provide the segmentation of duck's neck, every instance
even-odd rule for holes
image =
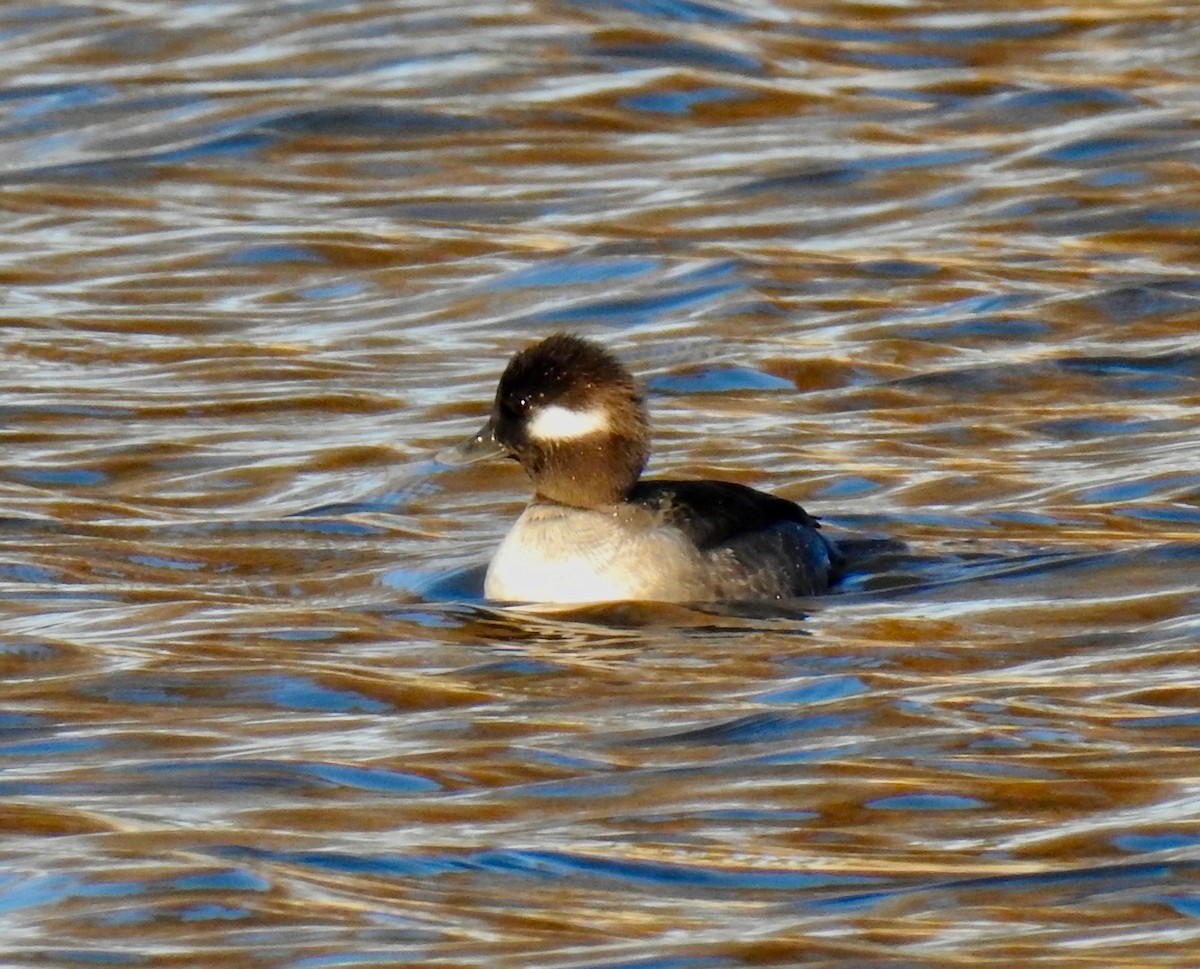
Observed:
[[[547,449],[536,463],[528,469],[534,482],[536,499],[578,508],[598,510],[608,509],[624,500],[639,478],[647,457],[644,444],[624,438],[605,437],[593,444]]]

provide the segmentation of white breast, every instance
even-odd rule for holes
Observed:
[[[512,602],[571,603],[651,599],[662,601],[689,598],[689,589],[679,587],[680,576],[691,576],[694,557],[682,535],[671,529],[632,526],[613,513],[579,510],[536,504],[528,507],[499,546],[489,566],[483,590],[489,599]]]

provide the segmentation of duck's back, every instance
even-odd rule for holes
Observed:
[[[826,592],[839,576],[842,560],[835,547],[820,534],[818,521],[793,502],[733,482],[713,481],[650,480],[638,482],[627,500],[654,513],[666,524],[678,530],[705,557],[710,600],[760,600],[807,596]]]

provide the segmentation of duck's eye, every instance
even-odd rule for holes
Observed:
[[[501,400],[499,408],[501,416],[505,419],[510,420],[518,420],[526,411],[528,404],[528,398],[523,397],[507,398]]]

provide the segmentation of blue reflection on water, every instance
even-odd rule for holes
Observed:
[[[682,115],[688,114],[694,106],[707,103],[744,99],[746,94],[728,88],[718,87],[708,87],[683,91],[665,91],[635,95],[620,99],[621,106],[637,111]]]
[[[608,57],[619,57],[700,68],[743,73],[758,74],[762,72],[762,64],[759,59],[740,52],[707,44],[672,39],[649,43],[624,43],[600,45],[592,49],[593,53]]]
[[[103,749],[112,742],[93,738],[51,738],[48,739],[29,740],[0,745],[0,757],[48,758]]]
[[[868,158],[857,161],[855,165],[865,171],[898,171],[947,166],[983,159],[989,155],[987,151],[971,149],[945,149],[936,151],[918,152],[875,158]]]
[[[971,42],[1010,39],[1029,39],[1055,34],[1064,28],[1055,20],[1019,21],[1009,19],[978,23],[967,27],[950,27],[938,28],[923,26],[912,29],[899,28],[891,30],[851,27],[802,26],[793,29],[800,36],[841,41],[908,44],[918,41],[932,45],[957,45]]]
[[[1170,209],[1148,208],[1142,212],[1142,220],[1149,225],[1182,226],[1191,226],[1200,225],[1200,211],[1193,209]]]
[[[16,480],[35,485],[94,485],[106,482],[109,478],[105,473],[96,470],[80,468],[63,468],[59,469],[49,468],[38,469],[26,468],[13,468],[8,472]]]
[[[751,368],[726,366],[709,368],[692,373],[659,375],[644,382],[646,386],[652,393],[667,394],[700,394],[756,391],[795,390],[795,386],[791,381]]]
[[[229,844],[206,849],[219,857],[241,859],[263,860],[292,865],[298,865],[336,873],[361,874],[407,878],[417,876],[426,877],[467,870],[471,866],[459,857],[448,855],[364,855],[333,851],[294,851],[263,849],[245,845]]]
[[[651,320],[661,314],[707,301],[746,288],[743,282],[724,284],[710,285],[675,291],[670,291],[643,298],[606,299],[534,314],[527,319],[535,325],[552,324],[557,325],[587,321],[624,325],[632,325]]]
[[[712,887],[729,890],[791,891],[817,887],[879,884],[883,878],[805,870],[720,868],[626,859],[564,851],[542,850],[491,849],[462,854],[360,855],[341,852],[304,852],[276,851],[241,845],[228,845],[207,849],[221,857],[250,858],[315,868],[324,871],[408,879],[471,871],[501,874],[514,874],[545,880],[557,880],[581,875],[661,887]]]
[[[485,676],[492,680],[504,677],[517,676],[515,677],[562,675],[567,672],[564,667],[554,662],[519,657],[478,664],[458,670],[461,675]]]
[[[649,17],[695,23],[700,22],[718,24],[740,24],[749,22],[749,18],[740,13],[691,0],[560,0],[567,5],[586,9],[615,10],[626,11]]]
[[[145,155],[137,161],[165,164],[173,164],[209,158],[222,155],[245,155],[250,154],[277,141],[277,137],[264,132],[246,131],[208,139],[189,146]]]
[[[34,715],[19,713],[0,713],[0,736],[16,734],[25,734],[31,731],[52,726],[54,722],[50,717],[41,715]]]
[[[807,169],[798,172],[755,179],[735,187],[732,191],[737,194],[748,195],[768,193],[788,194],[811,193],[815,191],[841,188],[863,179],[864,173],[859,169],[848,165],[843,167],[826,167]]]
[[[202,890],[223,891],[244,891],[265,892],[270,890],[271,884],[268,880],[257,874],[241,869],[225,869],[216,871],[207,871],[181,876],[171,880],[166,884],[171,890],[182,891],[198,891]]]
[[[308,773],[340,786],[361,790],[397,793],[420,793],[441,790],[441,785],[425,777],[384,769],[355,767],[346,765],[310,763],[306,767]]]
[[[285,263],[322,263],[326,261],[322,256],[307,246],[292,244],[274,244],[272,245],[249,245],[237,249],[219,261],[220,264],[235,265],[255,265]]]
[[[963,66],[962,58],[941,55],[902,53],[879,51],[843,50],[838,55],[839,59],[851,63],[898,70],[955,69]]]
[[[1126,518],[1200,526],[1200,508],[1181,504],[1168,507],[1139,507],[1123,509],[1114,509],[1113,514]]]
[[[131,555],[128,560],[132,563],[155,568],[183,571],[196,571],[204,568],[204,563],[199,562],[170,559],[161,556],[147,555]]]
[[[883,487],[880,483],[855,475],[850,475],[834,481],[815,490],[814,496],[821,500],[861,496],[879,491]]]
[[[764,890],[789,891],[836,885],[866,885],[879,883],[881,879],[869,876],[832,874],[822,871],[768,869],[735,869],[694,866],[545,850],[502,850],[480,852],[467,857],[472,865],[487,870],[515,873],[545,879],[571,878],[579,875],[653,885],[664,888],[673,886],[683,888],[704,887],[731,890]]]
[[[1085,440],[1100,437],[1112,437],[1123,434],[1136,434],[1157,431],[1170,431],[1178,427],[1178,422],[1165,420],[1135,418],[1101,417],[1085,417],[1057,419],[1043,422],[1034,426],[1040,434],[1064,439]]]
[[[1163,144],[1163,138],[1141,138],[1131,137],[1100,137],[1081,139],[1045,152],[1036,157],[1042,160],[1053,162],[1076,162],[1090,160],[1133,150]]]
[[[32,876],[16,875],[0,876],[0,912],[5,914],[31,907],[37,907],[60,901],[73,895],[80,884],[76,877],[59,874],[49,874]]]
[[[399,794],[420,794],[440,790],[440,785],[426,777],[382,769],[361,768],[329,763],[257,759],[259,760],[177,761],[148,764],[137,767],[135,773],[146,775],[171,775],[170,783],[181,789],[208,790],[288,790],[318,788],[343,788]]]
[[[873,260],[861,264],[859,268],[865,273],[892,278],[917,278],[933,274],[940,271],[940,267],[930,263],[917,262],[907,259],[892,258],[888,259]]]
[[[1047,325],[1038,320],[1007,317],[985,316],[980,318],[947,321],[946,323],[902,328],[898,330],[896,335],[916,339],[954,343],[961,340],[973,338],[986,338],[1000,340],[1026,340],[1043,335],[1048,329]]]
[[[654,271],[660,267],[661,261],[657,259],[640,258],[636,259],[600,259],[587,261],[573,260],[551,260],[489,281],[485,288],[492,291],[500,291],[529,288],[585,285],[634,277]]]
[[[303,677],[273,674],[269,675],[230,678],[227,684],[232,698],[252,702],[263,702],[291,710],[311,710],[329,712],[357,712],[382,713],[393,709],[390,705],[350,690],[334,689],[316,683]]]
[[[772,741],[818,731],[839,731],[861,721],[861,715],[841,714],[818,714],[799,716],[771,712],[744,716],[722,723],[641,738],[633,742],[633,746],[642,746],[668,744],[739,745]]]
[[[1200,488],[1200,473],[1182,473],[1162,474],[1153,478],[1122,482],[1084,490],[1077,496],[1081,502],[1112,503],[1130,501],[1152,496],[1165,491],[1172,491],[1184,488]]]
[[[1134,834],[1118,835],[1112,839],[1112,843],[1119,849],[1133,853],[1145,853],[1195,847],[1200,844],[1200,834],[1162,833],[1160,834]]]
[[[1174,909],[1179,914],[1194,918],[1200,918],[1200,895],[1191,895],[1187,896],[1159,896],[1158,900]]]
[[[1081,179],[1082,184],[1092,187],[1100,188],[1125,185],[1132,185],[1140,183],[1147,179],[1146,173],[1137,171],[1117,170],[1109,170],[1090,174]]]
[[[987,807],[986,803],[975,798],[955,795],[916,793],[881,798],[866,802],[866,806],[875,809],[917,811],[973,810]]]
[[[1112,724],[1119,727],[1134,728],[1148,728],[1187,726],[1200,726],[1200,711],[1176,714],[1169,714],[1141,717],[1127,717],[1122,719],[1112,718]],[[1193,746],[1200,746],[1200,736],[1196,736]]]
[[[1002,109],[1025,112],[1029,109],[1050,107],[1067,109],[1072,116],[1078,116],[1080,108],[1088,107],[1097,108],[1130,107],[1140,104],[1138,99],[1124,92],[1110,87],[1092,86],[1076,87],[1052,87],[1035,90],[1007,93],[994,99],[993,103]]]
[[[188,907],[178,913],[179,921],[186,922],[221,920],[235,920],[249,917],[254,913],[249,909],[214,903],[207,903]]]
[[[8,581],[33,584],[38,584],[63,581],[64,573],[60,570],[48,567],[22,563],[0,563],[0,579]],[[8,649],[12,648],[11,644],[1,648]]]
[[[143,966],[147,964],[144,956],[134,953],[127,953],[93,950],[65,950],[59,949],[49,950],[45,953],[51,964],[72,964],[108,966]]]
[[[1195,874],[1200,868],[1200,862],[1181,861],[1172,863],[1154,864],[1107,865],[1087,868],[1057,869],[1030,874],[988,876],[955,880],[940,880],[922,884],[898,886],[891,890],[857,894],[835,898],[812,898],[800,903],[801,907],[814,910],[869,907],[880,902],[890,902],[898,897],[939,893],[951,893],[969,889],[989,889],[1027,892],[1033,888],[1061,885],[1071,887],[1076,894],[1073,900],[1078,901],[1092,894],[1105,894],[1117,888],[1126,889],[1148,882],[1153,883],[1169,878]]]
[[[1170,316],[1193,313],[1200,309],[1200,282],[1187,278],[1171,278],[1140,285],[1123,286],[1109,290],[1087,301],[1087,306],[1096,308],[1115,322],[1130,322],[1153,316]],[[1197,365],[1200,355],[1193,351],[1139,358],[1123,357],[1096,358],[1091,361],[1115,367],[1125,364],[1125,369],[1181,368],[1185,372],[1197,373]],[[1091,357],[1074,362],[1075,367],[1086,364]],[[1067,361],[1065,365],[1071,366],[1073,362]]]
[[[98,681],[80,686],[83,694],[116,703],[167,705],[271,705],[282,709],[298,711],[383,713],[392,710],[391,705],[352,690],[328,688],[302,676],[277,674],[204,677],[181,674],[163,674],[143,673]]]
[[[779,689],[760,695],[756,699],[760,702],[796,705],[827,702],[833,700],[862,694],[868,691],[868,686],[856,675],[822,677],[798,686]]]
[[[360,281],[345,281],[338,283],[311,287],[299,291],[299,296],[305,299],[316,300],[346,298],[362,293],[366,288],[365,284]]]

